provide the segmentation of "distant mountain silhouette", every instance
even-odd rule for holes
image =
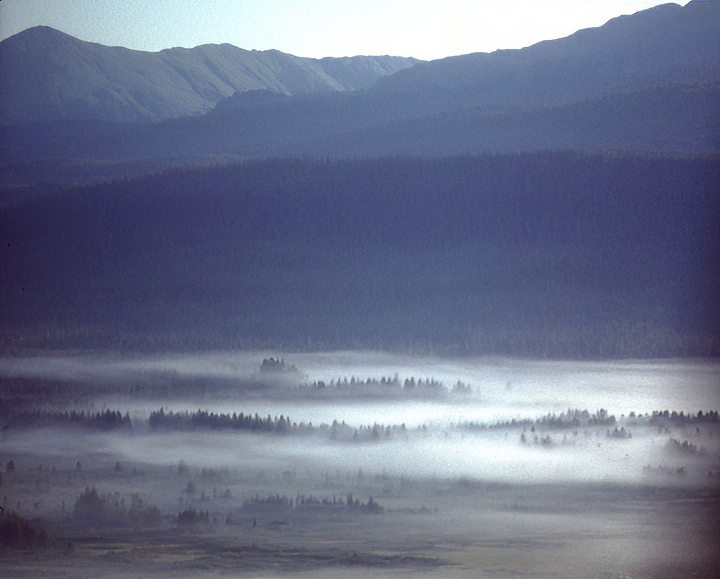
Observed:
[[[393,58],[301,59],[273,51],[249,52],[225,45],[142,53],[85,43],[49,29],[32,29],[0,43],[1,75],[20,78],[3,94],[5,118],[103,117],[117,119],[175,117],[155,124],[133,124],[86,120],[10,125],[0,135],[1,176],[7,184],[26,184],[29,179],[79,181],[152,171],[175,165],[216,164],[234,160],[295,156],[350,156],[415,155],[432,156],[499,151],[570,150],[664,150],[705,152],[718,150],[720,119],[720,1],[693,0],[684,7],[668,4],[614,19],[600,27],[582,30],[566,38],[542,42],[524,49],[453,57],[425,63]],[[24,45],[32,56],[23,60],[13,56]],[[188,117],[188,110],[205,115]],[[64,54],[62,61],[48,54]]]
[[[427,156],[544,150],[654,150],[708,152],[720,150],[720,82],[671,85],[556,105],[510,108],[505,111],[489,110],[485,107],[470,107],[450,112],[433,114],[390,122],[364,129],[353,130],[319,139],[307,145],[307,151],[317,155],[330,155],[338,151],[357,156],[374,157],[388,155],[416,155]]]
[[[212,109],[217,102],[237,92],[264,90],[290,95],[313,92],[358,90],[367,88],[380,77],[416,63],[416,59],[385,56],[366,56],[314,59],[297,57],[274,50],[247,51],[228,44],[199,46],[191,49],[174,48],[151,53],[85,42],[48,27],[38,26],[24,31],[0,42],[0,120],[3,124],[68,119],[97,119],[113,121],[151,121],[200,114]]]
[[[461,107],[483,105],[539,105],[556,104],[682,82],[720,80],[720,43],[717,38],[720,27],[720,2],[716,0],[693,0],[684,7],[674,4],[665,4],[630,15],[612,19],[603,26],[581,30],[565,38],[541,42],[524,49],[470,54],[428,62],[379,80],[373,87],[372,91],[398,95],[422,95],[428,109],[446,110]]]

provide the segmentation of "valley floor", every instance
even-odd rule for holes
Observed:
[[[114,381],[100,376],[108,361],[52,363],[67,374],[61,378],[16,377],[40,370],[49,361],[38,358],[5,366],[6,378],[0,378],[0,577],[192,577],[293,575],[297,577],[715,577],[720,564],[720,421],[712,408],[718,367],[714,364],[647,363],[607,364],[453,360],[388,359],[348,353],[294,358],[308,372],[250,378],[256,354],[248,354],[248,377],[182,381],[170,365],[192,364],[206,374],[223,371],[226,358],[209,356],[160,361],[161,374],[130,374]],[[678,411],[627,412],[626,408],[667,403]],[[407,380],[422,369],[436,371],[442,379]],[[597,408],[603,397],[625,413]],[[591,405],[592,410],[569,410],[570,400]],[[358,372],[360,360],[366,380],[341,378]],[[236,354],[229,369],[236,375],[243,356]]]

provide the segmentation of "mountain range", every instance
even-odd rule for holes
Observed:
[[[464,55],[428,62],[387,57],[305,60],[273,51],[249,52],[225,45],[145,53],[85,43],[48,28],[31,29],[0,43],[3,125],[0,129],[0,319],[0,346],[217,347],[419,347],[443,351],[561,357],[720,356],[720,221],[720,1],[694,0],[683,6],[668,4],[611,20],[605,25],[521,49]]]
[[[602,26],[581,30],[565,38],[541,42],[523,49],[470,54],[423,63],[379,81],[371,88],[375,92],[421,95],[436,108],[445,110],[461,106],[557,104],[678,83],[718,80],[720,53],[717,31],[720,20],[720,4],[715,0],[693,0],[683,7],[675,4],[665,4],[631,15],[614,18]]]
[[[228,44],[199,46],[191,49],[174,48],[152,53],[86,42],[45,26],[36,26],[0,42],[0,84],[3,88],[0,112],[0,124],[77,119],[95,119],[109,121],[152,121],[201,114],[210,110],[221,100],[235,93],[263,89],[289,95],[313,92],[358,90],[367,88],[379,78],[416,63],[416,59],[384,56],[366,56],[314,59],[298,57],[275,50],[262,51],[244,50]]]
[[[715,151],[720,143],[720,49],[720,1],[693,0],[683,7],[670,3],[614,19],[604,25],[521,49],[464,55],[427,62],[387,57],[358,57],[343,59],[302,59],[274,51],[249,52],[224,44],[146,53],[85,43],[48,28],[33,28],[0,43],[3,118],[14,123],[4,127],[1,143],[3,182],[15,185],[26,183],[30,165],[35,179],[83,182],[92,176],[109,178],[178,166],[214,164],[243,159],[316,155],[324,156],[443,155],[502,151],[513,152],[554,149]],[[155,123],[126,123],[119,120],[161,120]]]

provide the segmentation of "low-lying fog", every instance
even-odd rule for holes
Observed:
[[[719,362],[710,361],[556,362],[487,358],[452,358],[352,352],[301,354],[256,351],[154,356],[46,356],[0,359],[0,528],[0,576],[58,575],[71,577],[122,576],[210,576],[299,572],[340,577],[348,571],[441,577],[512,576],[592,577],[627,576],[711,576],[720,564],[717,558],[720,476]],[[18,557],[17,545],[38,549]],[[48,534],[23,532],[28,525]]]
[[[0,360],[0,375],[97,383],[101,393],[92,406],[93,410],[108,408],[129,412],[135,427],[127,434],[93,434],[93,451],[125,457],[128,462],[177,464],[181,460],[208,467],[305,468],[356,470],[400,476],[445,476],[521,482],[542,482],[558,480],[635,482],[647,476],[647,468],[683,468],[701,475],[716,467],[720,440],[704,429],[687,428],[678,433],[627,422],[632,439],[609,438],[607,425],[553,431],[527,426],[497,426],[497,422],[539,418],[573,409],[587,409],[591,414],[603,408],[620,421],[635,413],[639,415],[665,409],[692,414],[717,408],[720,364],[711,361],[555,362],[502,359],[458,359],[351,352],[311,354],[281,354],[265,352],[242,352],[142,357],[46,357]],[[294,422],[314,425],[314,432],[294,436],[276,436],[226,430],[214,432],[153,431],[146,426],[150,412],[162,408],[166,413],[205,410],[216,413],[288,417]],[[100,386],[156,382],[188,381],[199,386],[202,394],[183,392],[178,396],[111,394]],[[336,420],[352,428],[405,425],[407,430],[362,444],[330,437],[326,428]],[[70,445],[66,437],[54,437],[41,430],[12,441],[15,448],[28,450],[42,446],[50,453],[62,454],[81,445],[84,433],[66,434],[75,438]],[[666,447],[671,437],[694,442],[705,458],[671,456]],[[289,371],[261,374],[260,363],[269,356],[283,359]],[[435,389],[403,388],[406,379],[434,381]],[[355,378],[363,383],[354,386],[332,387],[338,382]],[[365,384],[368,379],[395,381],[383,386]],[[458,382],[470,388],[459,392],[452,389]]]
[[[81,432],[64,432],[45,430],[6,439],[8,446],[23,454],[41,451],[56,458],[66,457],[69,462],[80,453],[117,457],[121,462],[136,465],[146,464],[176,466],[182,461],[196,468],[305,471],[330,472],[363,472],[368,476],[386,475],[394,477],[469,479],[511,483],[588,482],[694,484],[705,479],[709,469],[717,468],[718,441],[703,440],[703,448],[715,455],[712,461],[669,456],[663,438],[644,435],[625,441],[608,440],[604,433],[566,443],[561,443],[562,433],[554,448],[519,444],[519,433],[478,434],[446,433],[423,435],[411,432],[407,438],[361,444],[331,442],[323,438],[279,437],[229,432],[188,432],[121,434],[97,434],[90,437]],[[662,466],[669,471],[684,467],[687,474],[682,481],[647,478],[647,468]]]
[[[209,411],[291,415],[292,420],[319,423],[337,420],[359,425],[374,422],[413,425],[435,422],[464,421],[493,421],[535,417],[574,408],[593,410],[604,408],[617,416],[666,409],[689,412],[716,407],[720,401],[720,362],[703,360],[594,362],[576,361],[551,362],[493,358],[458,359],[355,352],[292,354],[265,352],[226,352],[150,357],[40,357],[0,359],[0,377],[31,377],[103,384],[182,380],[210,386],[203,397],[191,396],[181,401],[165,399],[159,404],[174,410],[197,410],[197,403]],[[359,380],[390,378],[395,376],[402,382],[406,379],[435,379],[449,391],[459,381],[472,388],[472,394],[464,396],[385,396],[359,388],[342,396],[325,395],[320,402],[312,389],[298,392],[297,385],[355,378]],[[274,356],[297,368],[298,374],[268,376],[258,373],[262,359]],[[156,409],[146,398],[135,402],[133,411]],[[396,389],[386,388],[388,394],[397,394]]]

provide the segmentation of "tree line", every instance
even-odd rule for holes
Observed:
[[[319,497],[312,495],[299,494],[294,499],[290,496],[277,494],[264,496],[257,494],[250,498],[245,500],[243,504],[243,509],[251,511],[258,508],[274,508],[286,510],[316,508],[343,508],[355,510],[366,513],[382,513],[385,509],[371,497],[365,502],[353,497],[352,492],[343,497],[331,496]]]
[[[35,409],[9,415],[4,418],[5,427],[16,427],[71,426],[77,426],[94,430],[108,430],[129,429],[132,425],[129,413],[123,413],[118,410],[107,410],[95,412],[80,410],[52,411],[40,409]]]
[[[356,392],[360,393],[372,391],[382,394],[395,393],[402,393],[406,395],[442,395],[450,393],[464,395],[472,394],[474,391],[472,387],[459,380],[450,388],[440,381],[434,378],[419,378],[411,377],[401,380],[397,374],[391,377],[371,378],[363,379],[353,376],[349,379],[345,377],[331,380],[327,382],[323,380],[317,380],[310,383],[304,383],[297,387],[299,391],[319,393],[324,392]]]
[[[162,408],[151,412],[145,424],[152,430],[187,431],[218,431],[233,430],[258,433],[287,434],[325,434],[332,440],[345,441],[372,441],[407,436],[408,430],[404,424],[385,424],[375,423],[353,426],[335,420],[330,424],[314,425],[310,422],[296,422],[286,415],[266,416],[244,412],[218,413],[200,409],[196,411],[169,411]],[[505,429],[525,429],[533,433],[537,430],[576,430],[582,427],[608,427],[608,437],[625,438],[624,426],[617,426],[618,418],[602,408],[593,412],[586,409],[572,409],[559,413],[552,413],[533,419],[514,419],[492,423],[485,423],[473,421],[462,422],[454,426],[458,430],[479,431]],[[108,409],[96,412],[78,410],[54,411],[37,409],[6,415],[4,428],[56,426],[71,426],[99,430],[126,430],[133,426],[129,413]],[[646,424],[659,427],[713,424],[720,422],[718,411],[712,410],[687,413],[680,411],[656,411],[639,415],[632,411],[627,418],[628,425]],[[397,387],[402,383],[398,377],[390,379],[368,379],[371,385],[382,385]],[[343,379],[338,387],[351,387],[352,380]],[[367,381],[354,382],[356,387],[367,386]],[[421,381],[424,384],[441,384],[433,380]],[[421,430],[428,427],[420,425]]]
[[[312,424],[297,423],[282,415],[273,417],[270,415],[263,417],[256,413],[254,415],[234,412],[229,414],[209,412],[204,410],[179,412],[167,411],[161,409],[151,412],[148,422],[151,429],[190,430],[240,430],[256,432],[289,433],[307,432],[312,430]]]

